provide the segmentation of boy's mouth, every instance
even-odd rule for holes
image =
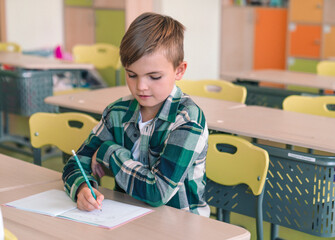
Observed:
[[[148,98],[152,96],[150,95],[137,95],[142,99],[147,99]]]

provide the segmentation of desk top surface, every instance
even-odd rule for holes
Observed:
[[[61,173],[48,169],[14,158],[1,154],[0,155],[0,193],[7,190],[20,188],[32,185],[55,181],[61,179]]]
[[[315,74],[309,73],[295,72],[284,70],[274,70],[268,69],[270,70],[258,70],[235,72],[225,72],[221,74],[221,78],[228,81],[234,81],[237,79],[243,80],[247,80],[259,82],[263,82],[278,83],[289,85],[296,85],[301,86],[312,87],[322,89],[328,89],[335,90],[335,77],[326,76],[322,76]]]
[[[243,104],[191,96],[194,100],[203,110],[205,114],[209,128],[215,130],[237,134],[260,139],[267,140],[325,151],[335,153],[335,119],[324,117],[285,111],[278,109],[254,106],[246,106]],[[83,92],[69,95],[53,96],[46,98],[45,102],[67,108],[88,112],[101,114],[104,108],[110,103],[122,96],[129,94],[128,88],[124,86],[121,87],[109,88],[87,92]]]
[[[237,134],[260,139],[273,141],[281,143],[294,145],[324,151],[335,153],[335,118],[332,118],[293,112],[277,109],[258,106],[246,106],[248,107],[230,109],[226,111],[218,111],[215,118],[207,118],[209,128],[216,130]]]
[[[149,240],[164,239],[197,239],[202,240],[207,238],[214,239],[224,239],[245,240],[250,239],[250,233],[243,228],[180,210],[171,207],[165,206],[153,208],[153,212],[125,224],[117,228],[110,230],[63,219],[20,210],[11,207],[1,206],[4,222],[4,226],[20,239],[76,239],[80,240],[85,239],[110,239],[112,235],[112,239],[134,239],[138,236]],[[0,195],[0,203],[2,204],[35,194],[44,191],[51,189],[63,189],[63,185],[61,181],[31,186],[18,191],[13,190],[7,191]],[[107,189],[99,189],[105,196],[105,198],[149,208],[151,207],[124,194]]]
[[[130,95],[130,92],[127,86],[121,86],[117,87],[114,87],[88,91],[80,92],[72,94],[55,96],[50,96],[44,99],[46,103],[58,106],[65,108],[73,109],[91,113],[102,114],[103,110],[111,103],[124,96]],[[203,110],[205,106],[216,106],[216,109],[208,109],[208,114],[215,114],[218,108],[223,109],[246,106],[243,104],[239,103],[212,99],[208,98],[198,97],[192,96],[192,98]]]
[[[36,69],[43,70],[54,69],[52,70],[61,69],[65,69],[72,70],[70,69],[87,70],[94,70],[94,66],[91,64],[80,63],[76,63],[68,61],[64,61],[43,57],[38,56],[26,55],[20,53],[4,52],[0,52],[0,64],[5,64],[10,65],[16,67],[27,69]]]

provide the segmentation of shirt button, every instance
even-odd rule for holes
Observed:
[[[133,136],[136,138],[138,135],[135,133]]]

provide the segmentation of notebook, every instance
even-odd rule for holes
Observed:
[[[4,205],[23,210],[71,220],[92,225],[110,229],[114,228],[140,217],[153,211],[154,210],[123,203],[105,198],[102,203],[102,210],[94,210],[90,212],[79,210],[76,205],[64,191],[53,189],[11,202]]]

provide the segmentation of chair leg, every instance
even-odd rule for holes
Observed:
[[[37,165],[41,166],[42,164],[41,149],[39,148],[33,148],[33,161],[35,165]]]
[[[275,240],[280,238],[278,238],[279,232],[279,225],[275,224],[272,224],[271,222],[271,230],[270,235],[271,233],[270,238],[270,240]]]

